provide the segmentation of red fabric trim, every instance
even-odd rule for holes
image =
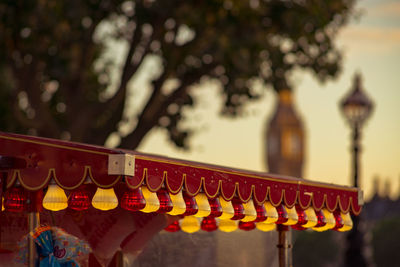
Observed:
[[[121,177],[116,175],[108,175],[108,154],[129,153],[135,155],[135,175],[125,177],[126,185],[131,188],[136,188],[145,183],[150,190],[154,192],[165,186],[171,194],[175,194],[184,188],[191,197],[202,191],[210,198],[221,196],[227,201],[237,196],[242,202],[248,202],[251,198],[260,205],[268,199],[275,207],[283,203],[288,207],[292,207],[297,203],[304,209],[313,206],[317,211],[325,207],[330,211],[340,210],[346,214],[350,209],[353,214],[359,214],[361,208],[358,202],[358,191],[354,188],[320,183],[265,173],[248,171],[194,162],[173,159],[165,157],[139,153],[134,151],[120,150],[56,140],[5,133],[0,133],[0,155],[22,158],[27,162],[27,168],[16,171],[8,170],[8,184],[17,177],[25,188],[32,191],[41,189],[47,185],[50,179],[54,179],[62,188],[70,190],[77,188],[89,177],[95,185],[105,188],[113,187],[120,181]]]

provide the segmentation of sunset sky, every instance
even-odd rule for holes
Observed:
[[[393,197],[399,195],[400,167],[400,1],[366,0],[368,1],[358,1],[357,8],[361,15],[358,19],[353,19],[340,33],[336,43],[344,52],[344,61],[343,72],[337,80],[321,84],[308,72],[295,72],[291,78],[294,83],[296,108],[303,119],[306,130],[306,158],[304,178],[314,180],[347,185],[351,185],[350,130],[339,111],[338,103],[349,90],[355,73],[360,72],[363,78],[363,86],[369,96],[375,102],[375,110],[363,130],[362,141],[361,174],[361,186],[367,198],[371,195],[373,178],[377,176],[382,180],[381,190],[385,181],[390,181],[392,185],[391,192]],[[154,129],[137,150],[179,158],[252,170],[266,171],[264,155],[264,137],[266,124],[274,107],[275,96],[269,88],[261,100],[248,106],[246,116],[234,120],[218,117],[221,101],[218,95],[218,89],[211,83],[196,92],[198,103],[196,109],[187,111],[188,124],[197,130],[190,140],[191,150],[186,152],[178,150],[169,143],[165,132]]]

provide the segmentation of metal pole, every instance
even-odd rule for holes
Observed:
[[[287,235],[288,231],[289,230],[287,226],[281,225],[277,225],[278,235],[278,243],[277,248],[278,246],[279,263],[279,267],[289,267],[289,253],[288,249],[292,246],[288,243]]]
[[[35,243],[32,237],[29,234],[28,241],[28,266],[31,267],[35,267],[37,258],[36,247]],[[40,223],[39,218],[39,212],[31,211],[33,212],[28,212],[28,224],[29,232],[31,232],[37,227],[38,227]]]
[[[361,220],[360,216],[352,216],[353,223],[353,227],[349,233],[347,237],[348,246],[346,251],[345,266],[348,267],[366,267],[367,263],[363,253],[364,242],[363,233],[359,226]],[[359,144],[360,136],[360,132],[359,125],[356,124],[353,129],[352,149],[353,155],[353,186],[359,188],[359,153],[361,149]]]

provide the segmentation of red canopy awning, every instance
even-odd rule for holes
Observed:
[[[267,200],[274,206],[284,205],[289,208],[297,204],[303,209],[312,207],[317,211],[325,208],[331,212],[338,211],[345,213],[351,212],[356,215],[360,214],[362,201],[360,191],[356,188],[316,182],[266,173],[242,170],[219,166],[175,159],[132,151],[119,149],[109,149],[103,147],[57,140],[6,133],[0,133],[0,155],[25,160],[26,168],[8,170],[7,185],[11,186],[18,179],[24,188],[33,191],[46,187],[52,178],[60,187],[66,190],[72,190],[77,188],[89,177],[93,183],[102,188],[110,188],[122,181],[121,176],[129,188],[134,189],[145,184],[151,192],[156,192],[163,186],[173,195],[184,189],[187,194],[194,196],[203,191],[209,199],[220,196],[228,201],[236,197],[244,203],[252,199],[255,204],[261,204]]]

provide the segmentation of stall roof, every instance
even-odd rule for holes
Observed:
[[[33,191],[46,187],[52,178],[59,186],[66,190],[72,190],[77,188],[86,181],[88,177],[99,187],[110,188],[123,180],[129,188],[135,189],[145,184],[151,192],[156,192],[163,186],[173,195],[184,189],[187,194],[194,196],[203,191],[210,199],[220,196],[228,201],[237,196],[244,203],[251,199],[259,205],[268,200],[274,207],[283,204],[290,208],[297,204],[304,209],[312,207],[317,211],[325,208],[331,212],[339,210],[343,213],[351,212],[356,215],[360,214],[362,202],[361,192],[356,188],[324,183],[260,172],[243,170],[220,166],[176,159],[121,149],[112,149],[91,145],[51,139],[0,132],[0,155],[19,159],[25,161],[25,168],[8,170],[7,181],[8,186],[12,186],[17,178],[24,188]]]

